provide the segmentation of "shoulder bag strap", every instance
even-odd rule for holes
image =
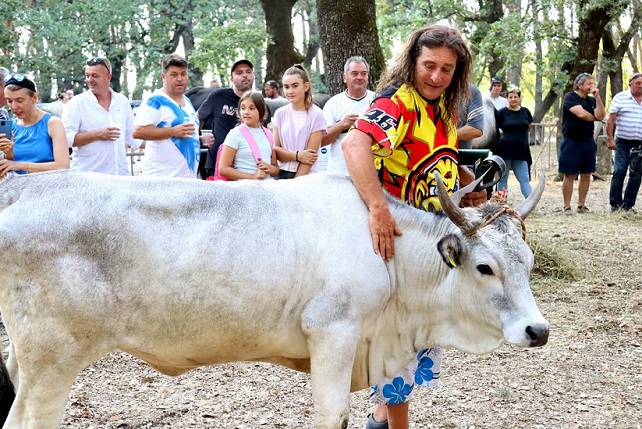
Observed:
[[[256,162],[262,159],[261,153],[256,142],[251,133],[251,132],[247,126],[243,124],[239,126],[239,130],[245,139],[248,143],[251,149]]]

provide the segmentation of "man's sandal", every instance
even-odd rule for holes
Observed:
[[[388,429],[388,421],[378,422],[377,423],[374,419],[373,414],[369,414],[366,426],[366,429]]]

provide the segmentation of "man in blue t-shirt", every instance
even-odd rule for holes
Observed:
[[[578,213],[585,213],[589,211],[585,203],[590,184],[590,178],[596,167],[596,149],[593,135],[594,121],[601,121],[605,116],[605,109],[598,90],[594,85],[594,77],[588,73],[580,73],[574,81],[574,91],[565,94],[563,103],[562,126],[562,141],[560,146],[558,171],[564,175],[562,188],[563,198],[563,214],[572,214],[571,199],[573,191],[573,184],[576,174],[580,175],[578,190]]]

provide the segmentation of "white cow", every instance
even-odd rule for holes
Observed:
[[[474,353],[488,353],[506,342],[524,347],[541,346],[548,340],[548,324],[538,309],[528,285],[534,256],[523,240],[519,216],[525,217],[534,207],[543,190],[543,183],[514,215],[506,213],[479,229],[480,223],[497,213],[500,207],[489,204],[477,209],[459,209],[445,196],[441,199],[449,217],[426,213],[391,199],[391,210],[404,234],[396,239],[396,258],[387,264],[372,250],[367,210],[349,178],[320,174],[289,181],[218,183],[180,179],[152,179],[105,176],[64,171],[9,178],[0,184],[0,305],[11,344],[7,368],[17,391],[4,428],[59,428],[71,386],[81,370],[111,350],[119,349],[142,359],[164,374],[177,375],[200,366],[243,360],[268,361],[311,373],[317,429],[347,428],[350,391],[365,388],[405,367],[419,349],[438,345]],[[0,405],[10,403],[13,395],[1,393]]]

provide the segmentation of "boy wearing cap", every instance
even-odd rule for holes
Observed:
[[[213,176],[215,169],[216,157],[219,146],[223,143],[229,131],[235,127],[237,123],[237,110],[240,97],[246,92],[252,89],[254,78],[253,65],[248,59],[240,59],[234,63],[231,69],[231,76],[232,88],[223,88],[213,90],[202,104],[197,113],[201,124],[205,123],[212,118],[212,130],[214,141],[208,151],[207,160],[205,165],[206,177]]]
[[[500,95],[503,89],[503,83],[502,79],[496,76],[491,79],[491,86],[489,96],[491,100],[494,105],[496,110],[500,110],[501,108],[508,107],[508,100]]]

